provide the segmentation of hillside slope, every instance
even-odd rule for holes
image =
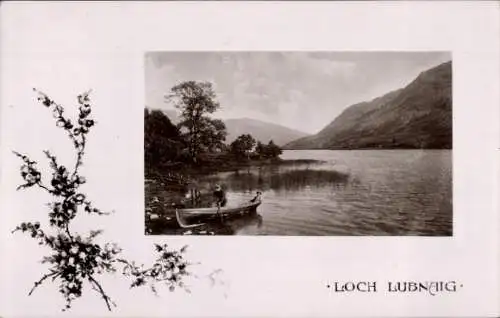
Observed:
[[[230,143],[242,134],[251,134],[255,139],[264,143],[268,143],[271,139],[276,144],[280,146],[284,145],[294,140],[308,135],[303,132],[279,125],[249,118],[238,118],[236,119],[228,119],[224,120],[228,134],[226,139],[226,143]],[[164,112],[175,125],[179,122],[179,118],[175,110],[165,110]]]
[[[421,73],[416,79],[403,89],[394,91],[368,102],[359,103],[349,107],[332,122],[315,135],[299,139],[285,145],[284,149],[361,149],[382,148],[389,149],[406,148],[410,149],[417,148],[452,149],[452,71],[451,62],[447,62]]]
[[[251,134],[255,139],[264,143],[268,143],[272,139],[276,145],[281,146],[299,138],[306,136],[307,134],[303,132],[295,130],[279,125],[261,121],[247,118],[243,118],[239,119],[228,119],[223,122],[225,122],[228,133],[226,140],[228,144],[242,134]]]

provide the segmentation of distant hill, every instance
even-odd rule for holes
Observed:
[[[251,134],[255,139],[264,143],[268,143],[271,139],[276,144],[280,146],[284,145],[294,140],[308,135],[303,132],[279,125],[248,118],[239,118],[237,119],[230,119],[224,120],[228,134],[226,139],[226,143],[230,143],[242,134]],[[176,110],[164,110],[163,112],[168,116],[172,123],[176,124],[180,121]]]
[[[162,110],[167,116],[173,124],[177,125],[179,122],[179,118],[178,114],[176,110]]]
[[[238,119],[229,119],[224,121],[226,125],[228,133],[226,140],[228,144],[242,134],[251,134],[255,139],[267,144],[271,139],[276,144],[280,146],[284,145],[298,138],[301,138],[308,135],[306,133],[275,124],[247,118],[242,118]]]
[[[405,88],[394,91],[368,102],[364,102],[350,106],[316,135],[308,136],[291,142],[285,145],[284,149],[367,149],[378,148],[391,149],[406,148],[410,149],[419,148],[452,149],[452,62],[447,62],[422,73]]]

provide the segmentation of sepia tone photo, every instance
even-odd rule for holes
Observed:
[[[452,179],[452,65],[450,52],[148,52],[145,56],[144,165],[145,187],[145,233],[149,235],[263,235],[288,236],[453,236]]]

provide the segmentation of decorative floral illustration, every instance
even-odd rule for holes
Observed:
[[[33,293],[37,287],[48,280],[57,283],[60,291],[66,302],[64,310],[70,309],[73,301],[82,296],[83,284],[89,284],[93,290],[100,294],[109,310],[116,305],[104,289],[98,279],[99,274],[117,272],[132,280],[130,287],[149,285],[152,291],[156,293],[155,283],[165,283],[171,292],[178,287],[188,291],[183,279],[190,274],[187,270],[189,264],[184,257],[185,247],[179,250],[170,250],[166,244],[155,244],[155,250],[158,256],[154,264],[148,267],[120,257],[121,249],[117,244],[111,243],[99,244],[94,240],[103,231],[94,229],[84,235],[71,230],[72,222],[80,212],[104,216],[110,213],[97,208],[80,188],[87,180],[80,172],[84,157],[89,133],[96,123],[92,116],[92,108],[89,92],[79,95],[77,99],[79,107],[78,119],[74,121],[65,116],[64,108],[44,93],[35,89],[40,103],[51,111],[58,127],[62,128],[67,133],[76,153],[76,160],[74,166],[69,168],[59,163],[56,156],[47,151],[43,151],[50,162],[51,175],[47,176],[50,181],[46,183],[41,172],[37,167],[37,163],[24,154],[14,152],[22,161],[20,172],[24,182],[17,189],[38,188],[52,195],[53,201],[48,204],[49,227],[44,230],[39,221],[24,222],[17,226],[13,232],[21,231],[28,234],[42,245],[52,248],[52,253],[42,259],[42,263],[50,265],[49,270],[34,285],[29,294]]]

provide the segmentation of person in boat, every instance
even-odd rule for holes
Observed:
[[[214,197],[216,201],[216,205],[219,207],[223,207],[227,204],[227,200],[226,193],[222,188],[221,186],[217,184],[213,193]]]
[[[191,208],[198,207],[200,206],[201,198],[201,192],[196,189],[191,189],[186,192],[184,196],[176,199],[171,205],[174,207],[179,208]]]
[[[249,201],[252,203],[256,203],[254,202],[260,201],[261,194],[263,194],[259,191],[257,191],[256,196],[252,199]]]

